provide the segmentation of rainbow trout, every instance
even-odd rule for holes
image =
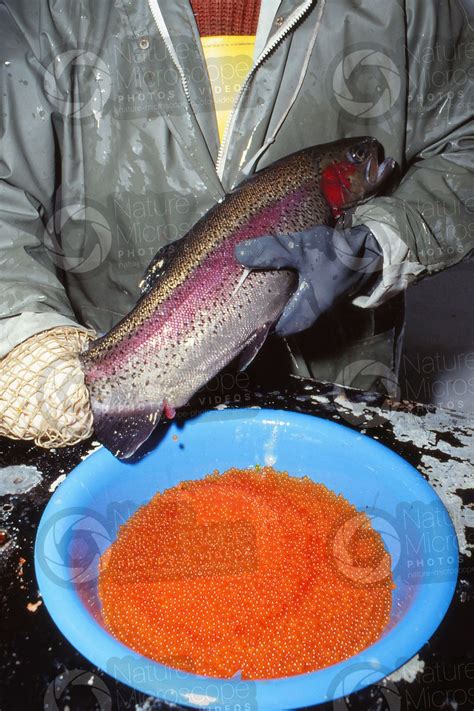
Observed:
[[[142,294],[134,309],[106,334],[93,342],[81,358],[92,409],[96,437],[120,459],[130,458],[152,433],[163,414],[169,417],[232,360],[241,353],[241,368],[246,367],[257,353],[297,285],[297,275],[289,270],[246,272],[234,257],[234,247],[241,241],[267,234],[283,234],[307,229],[316,224],[335,224],[335,218],[376,192],[395,167],[393,159],[381,160],[382,147],[375,139],[364,137],[343,140],[298,151],[270,165],[243,182],[199,220],[182,240],[159,251],[147,270],[141,284]]]

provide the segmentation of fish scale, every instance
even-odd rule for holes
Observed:
[[[193,395],[239,354],[245,367],[253,359],[297,286],[297,275],[289,270],[253,271],[243,280],[244,270],[233,254],[236,246],[242,241],[266,234],[282,235],[307,229],[317,224],[335,224],[334,216],[373,194],[393,169],[395,163],[389,159],[379,165],[380,144],[369,136],[308,148],[281,159],[247,179],[196,223],[189,233],[174,246],[159,252],[146,271],[142,295],[137,304],[109,333],[98,339],[80,357],[89,392],[96,437],[119,458],[127,459],[134,455],[156,427],[163,411],[169,415],[187,403]]]

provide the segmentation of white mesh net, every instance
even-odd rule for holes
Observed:
[[[86,348],[93,335],[72,327],[59,327],[38,333],[19,344],[0,361],[0,434],[14,439],[32,439],[40,446],[49,448],[73,445],[90,436],[93,430],[93,420],[83,374],[77,355]]]

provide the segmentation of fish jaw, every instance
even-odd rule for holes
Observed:
[[[331,159],[326,159],[321,174],[321,191],[330,207],[334,218],[338,219],[344,212],[369,199],[381,189],[392,175],[397,167],[396,161],[392,158],[383,159],[383,147],[377,140],[371,137],[363,137],[342,141],[340,149],[333,154]]]

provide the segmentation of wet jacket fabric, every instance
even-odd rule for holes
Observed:
[[[377,366],[360,376],[360,364],[368,360],[392,371],[396,364],[396,341],[402,325],[402,290],[413,280],[455,264],[469,252],[474,242],[473,33],[460,0],[387,0],[263,0],[256,39],[254,68],[246,79],[220,151],[211,90],[192,10],[188,0],[1,0],[0,9],[1,116],[0,121],[0,356],[32,334],[56,325],[74,323],[104,333],[132,308],[139,295],[138,283],[149,261],[160,247],[184,235],[198,219],[246,176],[293,151],[346,136],[374,135],[401,166],[400,174],[386,195],[373,198],[350,217],[354,224],[367,223],[384,250],[384,275],[372,292],[344,305],[292,343],[292,362],[316,377],[372,387]]]

